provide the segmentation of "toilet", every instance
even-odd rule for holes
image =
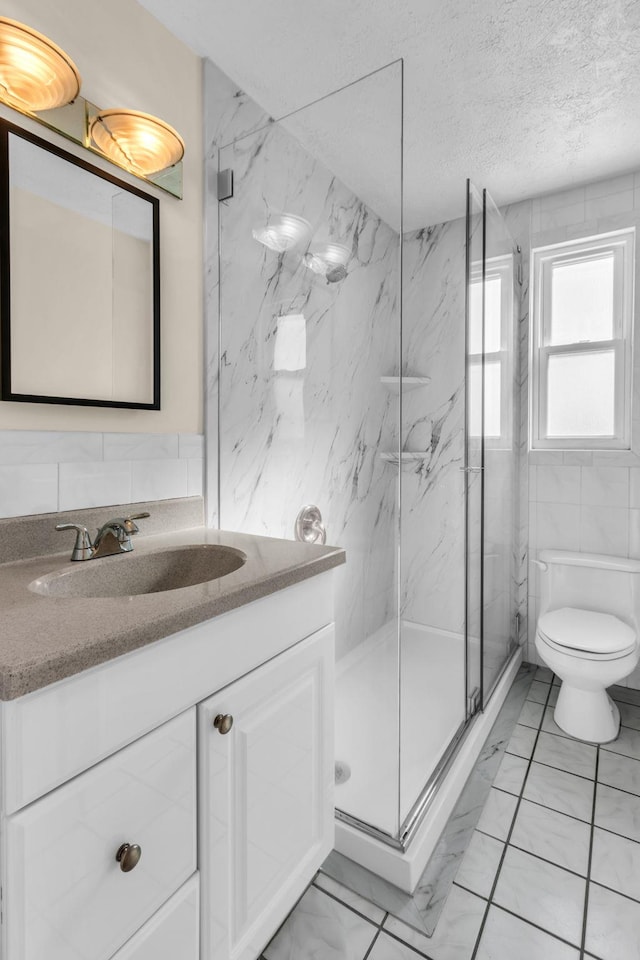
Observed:
[[[535,640],[536,649],[542,660],[562,681],[554,716],[556,724],[568,734],[581,740],[597,743],[610,742],[617,737],[620,725],[619,710],[607,693],[607,688],[628,676],[640,661],[640,561],[610,556],[557,550],[542,550],[535,562],[539,569],[540,589],[540,607]]]

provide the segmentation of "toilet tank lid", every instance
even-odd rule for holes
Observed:
[[[615,556],[558,550],[546,549],[539,552],[539,560],[546,564],[557,564],[590,567],[633,573],[640,573],[640,560]]]

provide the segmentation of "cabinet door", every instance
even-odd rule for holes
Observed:
[[[331,624],[199,705],[200,796],[199,853],[202,889],[202,955],[209,960],[255,960],[333,847],[334,831],[333,789],[334,775],[333,741],[334,631]],[[233,725],[226,734],[224,723],[217,728],[213,722],[218,717],[233,716]]]
[[[198,876],[196,873],[114,956],[111,960],[199,960],[199,889]]]

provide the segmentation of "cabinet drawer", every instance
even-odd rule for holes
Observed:
[[[191,709],[8,819],[6,829],[6,914],[9,960],[108,960],[196,870],[196,778],[195,709]],[[117,852],[123,843],[138,844],[142,852],[139,862],[127,873],[116,860]]]
[[[196,874],[137,932],[113,958],[113,960],[198,960],[199,954],[199,882]]]

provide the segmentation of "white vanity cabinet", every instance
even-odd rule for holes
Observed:
[[[1,702],[0,839],[1,927],[0,960],[256,960],[333,845],[333,592],[330,574],[324,573],[14,700]],[[141,857],[128,872],[115,857],[124,843],[141,847]]]
[[[5,903],[9,960],[68,960],[72,957],[108,960],[196,870],[196,757],[195,712],[193,708],[6,820],[4,851],[8,875]],[[141,849],[140,861],[126,873],[129,862],[115,859],[124,844]]]
[[[200,867],[203,898],[202,925],[202,956],[208,960],[255,960],[333,847],[333,628],[328,627],[207,700],[198,706]]]

